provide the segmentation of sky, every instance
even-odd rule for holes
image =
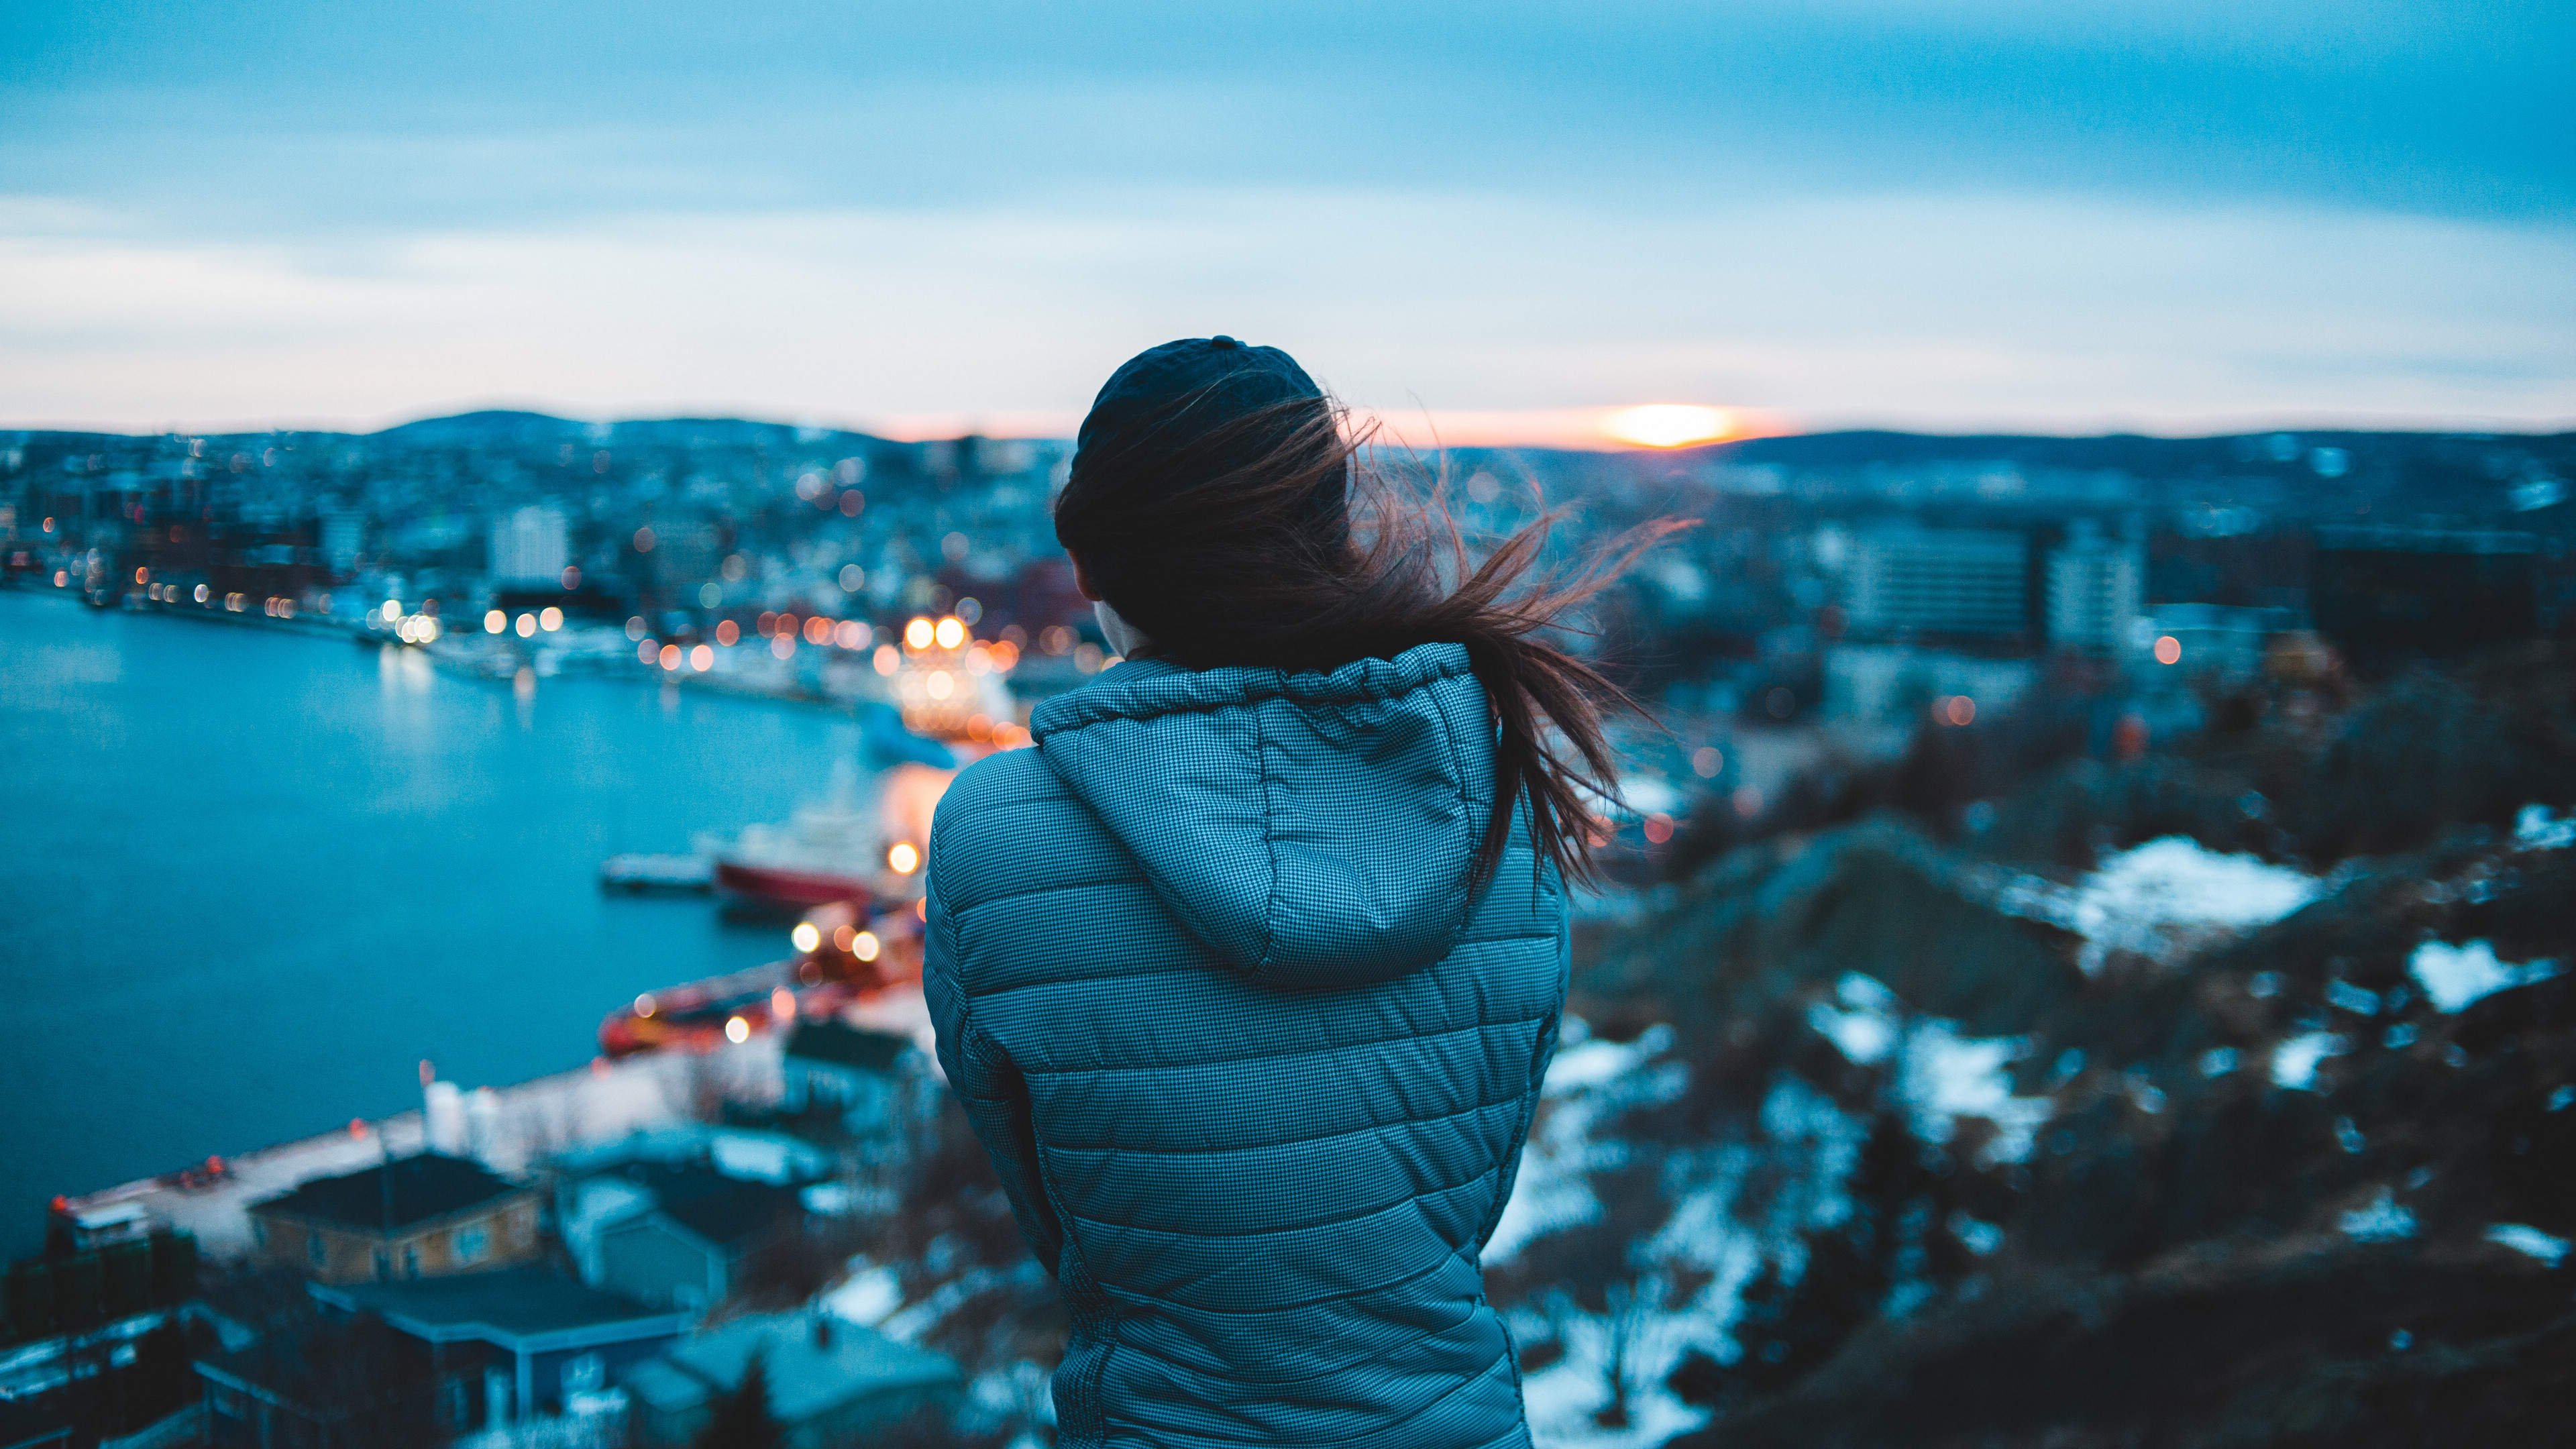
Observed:
[[[1167,338],[1223,332],[1288,348],[1337,394],[1416,441],[1595,442],[1603,410],[1661,402],[1722,408],[1739,427],[2198,433],[2284,426],[2568,428],[2576,415],[2576,10],[2554,0],[2093,3],[2037,0],[1475,3],[950,0],[938,5],[450,0],[16,0],[0,18],[0,426],[376,426],[489,405],[593,418],[740,414],[893,433],[1065,434],[1118,361]]]

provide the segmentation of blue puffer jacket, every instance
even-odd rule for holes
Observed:
[[[1507,1200],[1565,998],[1566,942],[1562,888],[1519,831],[1492,882],[1471,900],[1462,884],[1491,805],[1492,722],[1462,647],[1430,645],[1323,674],[1130,662],[1036,711],[1038,749],[999,754],[961,773],[938,810],[930,847],[927,985],[943,1066],[1002,1176],[1027,1239],[1060,1284],[1073,1316],[1072,1344],[1054,1383],[1061,1442],[1076,1446],[1338,1445],[1353,1449],[1459,1449],[1527,1443],[1516,1362],[1504,1327],[1483,1296],[1479,1254]]]

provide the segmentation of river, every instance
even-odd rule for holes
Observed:
[[[852,722],[823,710],[603,680],[548,680],[524,700],[508,686],[435,673],[420,654],[277,631],[86,609],[55,597],[0,591],[0,1103],[0,1254],[37,1250],[46,1201],[416,1106],[419,1060],[465,1086],[516,1081],[588,1061],[602,1015],[644,990],[785,955],[784,922],[727,922],[709,899],[602,896],[595,870],[613,852],[687,850],[691,833],[777,819],[821,789],[832,758],[858,747]]]

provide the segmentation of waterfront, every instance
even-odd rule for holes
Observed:
[[[548,680],[532,695],[432,671],[417,652],[185,620],[80,609],[58,598],[0,591],[0,983],[11,1008],[0,1090],[14,1110],[0,1140],[0,1243],[12,1256],[35,1249],[45,1201],[418,1105],[417,1060],[466,1086],[514,1082],[588,1061],[601,1016],[641,990],[775,959],[786,945],[780,923],[726,923],[707,900],[602,897],[594,873],[609,853],[686,849],[691,832],[784,817],[858,741],[851,723],[822,710],[599,680]]]

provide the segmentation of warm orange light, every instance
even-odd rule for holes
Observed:
[[[663,669],[672,670],[679,667],[681,660],[681,651],[678,646],[665,644],[658,653],[658,662]]]
[[[934,637],[940,648],[953,650],[961,646],[965,636],[965,627],[959,619],[951,616],[939,619],[934,630]]]
[[[931,647],[934,637],[934,626],[928,618],[916,617],[907,624],[904,634],[904,642],[908,648],[918,651]]]
[[[1954,726],[1966,726],[1975,720],[1976,707],[1973,698],[1965,695],[1950,696],[1942,707],[1948,722]]]
[[[689,662],[693,670],[701,673],[712,669],[713,651],[708,645],[700,644],[692,648],[689,653]]]
[[[889,866],[898,874],[911,874],[920,866],[919,850],[908,842],[898,842],[889,849],[887,858]]]
[[[2181,645],[2176,637],[2168,635],[2158,637],[2155,642],[2154,651],[2156,660],[2163,665],[2171,665],[2178,662],[2181,655]]]
[[[1610,438],[1644,447],[1669,448],[1716,441],[1736,432],[1735,420],[1729,412],[1721,408],[1676,404],[1655,404],[1622,409],[1603,420],[1602,431]]]
[[[812,952],[818,948],[822,939],[819,929],[812,922],[801,922],[791,931],[791,942],[798,952]]]
[[[872,932],[857,932],[850,948],[852,954],[858,961],[869,962],[876,960],[881,951],[881,942]]]

